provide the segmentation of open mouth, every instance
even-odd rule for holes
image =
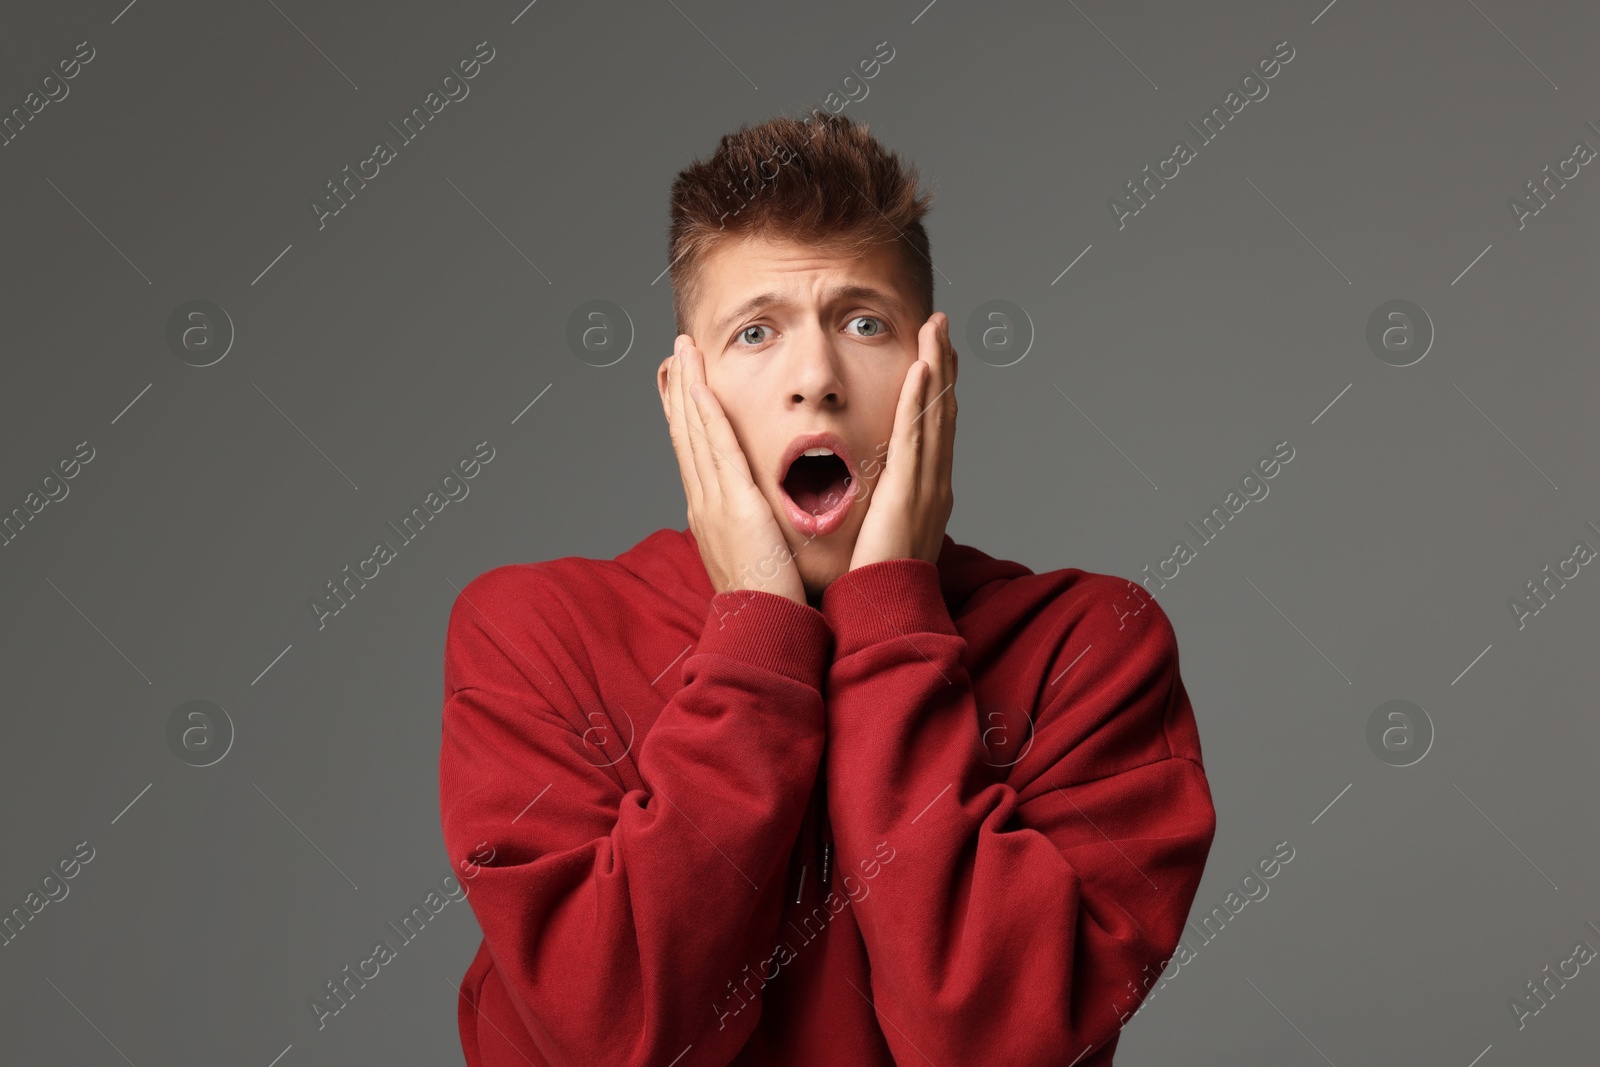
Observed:
[[[840,505],[847,496],[852,480],[848,467],[837,455],[829,453],[824,455],[801,455],[794,460],[782,483],[785,493],[805,512],[814,516],[822,516]]]
[[[850,453],[850,443],[831,430],[815,430],[794,438],[783,453],[789,464],[778,477],[778,490],[782,495],[782,512],[795,532],[810,540],[843,530],[851,509],[864,488]]]

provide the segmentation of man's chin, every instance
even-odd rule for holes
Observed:
[[[785,520],[779,520],[782,531],[788,543],[793,564],[797,568],[809,603],[816,607],[829,584],[848,571],[858,530],[849,525],[828,535],[817,537],[810,537],[796,530]]]
[[[842,562],[817,559],[808,560],[806,565],[801,568],[801,578],[808,601],[813,608],[819,606],[824,592],[834,581],[848,570],[848,555]]]

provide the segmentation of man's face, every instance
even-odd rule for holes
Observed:
[[[924,321],[896,247],[882,244],[860,258],[787,240],[747,237],[725,241],[708,255],[689,331],[705,362],[707,383],[727,416],[748,463],[754,483],[770,505],[793,554],[809,599],[815,603],[829,584],[849,569],[852,551],[884,462],[894,425],[895,408],[909,367],[918,358],[917,334]],[[847,456],[846,463],[821,458],[787,462],[802,437],[817,433],[838,435],[834,450]],[[665,411],[669,409],[668,360],[663,360],[657,375]],[[863,484],[845,489],[848,471],[856,471]]]

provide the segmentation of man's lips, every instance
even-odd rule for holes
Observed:
[[[793,440],[785,450],[777,475],[777,483],[790,524],[799,532],[810,537],[826,536],[842,526],[862,486],[859,472],[846,444],[838,434],[826,431],[801,435]],[[802,457],[805,451],[818,448],[829,449],[837,459]]]

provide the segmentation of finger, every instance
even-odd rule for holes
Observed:
[[[715,395],[702,380],[691,385],[697,403],[697,407],[717,471],[722,476],[738,476],[754,483],[745,455],[731,424]]]
[[[691,442],[692,432],[686,409],[686,396],[683,383],[684,375],[683,340],[680,336],[675,347],[675,352],[669,366],[669,402],[672,409],[671,428],[674,447],[678,457],[681,475],[684,483],[686,496],[691,509],[698,509],[703,497]]]
[[[949,395],[946,328],[949,318],[942,313],[935,313],[929,320],[929,328],[925,343],[919,346],[919,358],[928,363],[927,378],[920,415],[919,458],[915,490],[918,500],[932,499],[938,489],[942,443],[948,421],[946,414],[946,399]]]
[[[950,383],[954,387],[955,381],[962,372],[962,354],[955,349],[955,342],[950,339],[950,320],[948,316],[944,322],[944,344],[950,347]]]
[[[937,342],[937,319],[936,314],[924,323],[917,336],[918,358],[908,369],[897,408],[889,461],[901,456],[898,469],[907,480],[904,484],[909,492],[917,492],[919,480],[916,476],[923,465],[921,461],[924,415],[930,393],[929,386],[935,365],[933,361]]]
[[[939,404],[940,416],[936,438],[936,448],[929,472],[932,479],[932,491],[937,492],[941,486],[948,486],[951,480],[953,463],[953,448],[958,408],[955,387],[957,376],[957,357],[951,341],[948,315],[944,315],[941,333],[941,354],[944,373],[941,387],[944,391]]]
[[[700,406],[689,392],[690,386],[698,383],[704,388],[703,362],[692,341],[686,337],[682,357],[684,361],[684,400],[689,437],[704,502],[708,508],[720,510],[725,497],[720,480],[716,451],[708,436],[700,410]]]
[[[909,501],[918,490],[922,455],[924,399],[929,378],[929,364],[920,358],[908,369],[897,408],[886,469],[879,482],[879,488],[892,488],[902,500]]]

